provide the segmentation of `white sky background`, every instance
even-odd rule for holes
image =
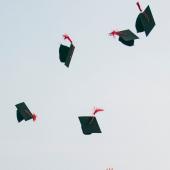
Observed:
[[[137,35],[141,38],[135,41],[135,46],[129,47],[122,44],[116,39],[109,37],[108,33],[115,29],[120,30],[129,29],[136,33],[135,26],[136,17],[139,13],[135,0],[124,1],[104,0],[88,0],[84,1],[78,0],[47,0],[31,0],[27,1],[19,0],[0,0],[0,81],[0,98],[1,108],[0,131],[0,169],[5,170],[102,170],[111,167],[115,170],[170,170],[170,62],[169,41],[170,35],[169,8],[170,2],[166,1],[140,1],[143,9],[149,4],[156,22],[156,26],[147,38],[143,33]],[[102,107],[105,111],[97,114],[97,119],[103,134],[83,135],[81,129],[78,116],[91,114],[93,106]],[[69,69],[59,62],[58,49],[62,41],[62,33],[67,33],[71,36],[76,47]],[[36,112],[38,116],[36,123],[32,121],[17,123],[15,104],[25,101],[32,112]]]

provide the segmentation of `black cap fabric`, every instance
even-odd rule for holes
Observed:
[[[33,115],[32,114],[24,102],[23,102],[21,103],[20,103],[16,105],[15,105],[17,109],[17,118],[18,122],[21,122],[23,120],[27,121],[28,120],[33,119]]]
[[[134,40],[139,38],[132,32],[128,29],[127,30],[119,31],[119,41],[128,46],[133,46],[134,44]]]
[[[64,62],[67,67],[69,67],[73,53],[75,48],[73,44],[71,43],[70,47],[66,46],[61,44],[59,50],[59,58],[61,62]]]
[[[101,133],[101,132],[100,128],[96,119],[96,117],[92,116],[80,116],[79,118],[79,122],[80,121],[83,134],[88,135],[92,134],[93,133]]]
[[[148,5],[146,9],[145,8],[144,12],[141,12],[138,16],[136,20],[136,25],[135,23],[136,29],[138,33],[141,32],[145,31],[146,36],[150,35],[149,34],[152,30],[155,25],[155,22],[150,8],[149,5]]]

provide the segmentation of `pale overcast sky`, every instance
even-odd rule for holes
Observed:
[[[168,0],[158,1],[144,0],[140,1],[143,10],[149,4],[155,19],[156,26],[147,38],[144,33],[136,34],[135,23],[139,11],[134,0],[97,0],[60,0],[0,0],[0,80],[0,90],[1,116],[0,123],[0,170],[105,170],[110,167],[116,170],[170,170],[170,65],[170,50],[169,43],[170,35],[169,8],[170,4]],[[83,135],[79,121],[78,116],[89,116],[94,105],[106,110],[96,115],[103,134]],[[65,67],[59,60],[58,49],[62,41],[62,33],[68,33],[72,38],[76,48],[69,68]],[[131,29],[140,39],[135,41],[135,46],[131,47],[126,46],[119,42],[117,38],[107,36],[114,29],[118,30]],[[35,123],[31,121],[17,123],[15,103],[25,102],[32,112],[36,113],[38,117]]]

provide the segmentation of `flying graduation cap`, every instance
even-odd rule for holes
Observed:
[[[36,119],[36,115],[31,113],[31,112],[28,108],[24,102],[23,102],[15,105],[17,109],[17,118],[18,122],[21,122],[23,120],[27,121],[31,119],[33,119],[34,122]]]
[[[71,60],[75,47],[72,42],[71,38],[66,34],[63,35],[64,39],[66,39],[71,43],[70,46],[71,47],[66,46],[62,44],[60,45],[59,50],[59,58],[61,62],[65,63],[66,66],[69,67]]]
[[[138,16],[136,20],[136,24],[135,24],[137,32],[139,33],[140,32],[145,32],[145,33],[147,37],[152,30],[155,25],[155,22],[150,8],[148,4],[147,8],[144,11],[142,10],[140,5],[138,1],[136,4],[137,4],[139,11],[140,9],[140,14]]]
[[[103,109],[96,108],[94,111],[92,116],[81,116],[80,115],[79,120],[81,124],[82,131],[84,135],[89,135],[93,133],[102,133],[99,126],[96,118],[95,115],[97,112],[104,111]]]
[[[115,37],[116,35],[119,36],[119,41],[124,44],[128,46],[133,46],[134,44],[134,40],[139,38],[132,32],[128,29],[127,30],[119,31],[113,31],[110,33],[108,34],[111,36]]]

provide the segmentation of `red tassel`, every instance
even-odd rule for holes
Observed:
[[[63,35],[64,39],[66,39],[71,42],[69,43],[72,43],[72,41],[70,37],[66,34]]]
[[[37,118],[36,114],[32,114],[33,121],[35,122]]]
[[[105,111],[104,110],[99,108],[95,108],[94,112],[93,113],[94,116],[97,112]]]
[[[92,123],[95,117],[95,115],[97,112],[104,111],[103,109],[97,108],[94,107],[94,110],[92,114],[93,116],[91,119],[89,123],[90,125]]]
[[[138,3],[137,1],[136,5],[137,5],[139,10],[140,10],[141,13],[142,11],[139,1]]]
[[[117,34],[119,37],[120,33],[119,31],[111,31],[113,32],[109,33],[109,35],[115,37]]]

